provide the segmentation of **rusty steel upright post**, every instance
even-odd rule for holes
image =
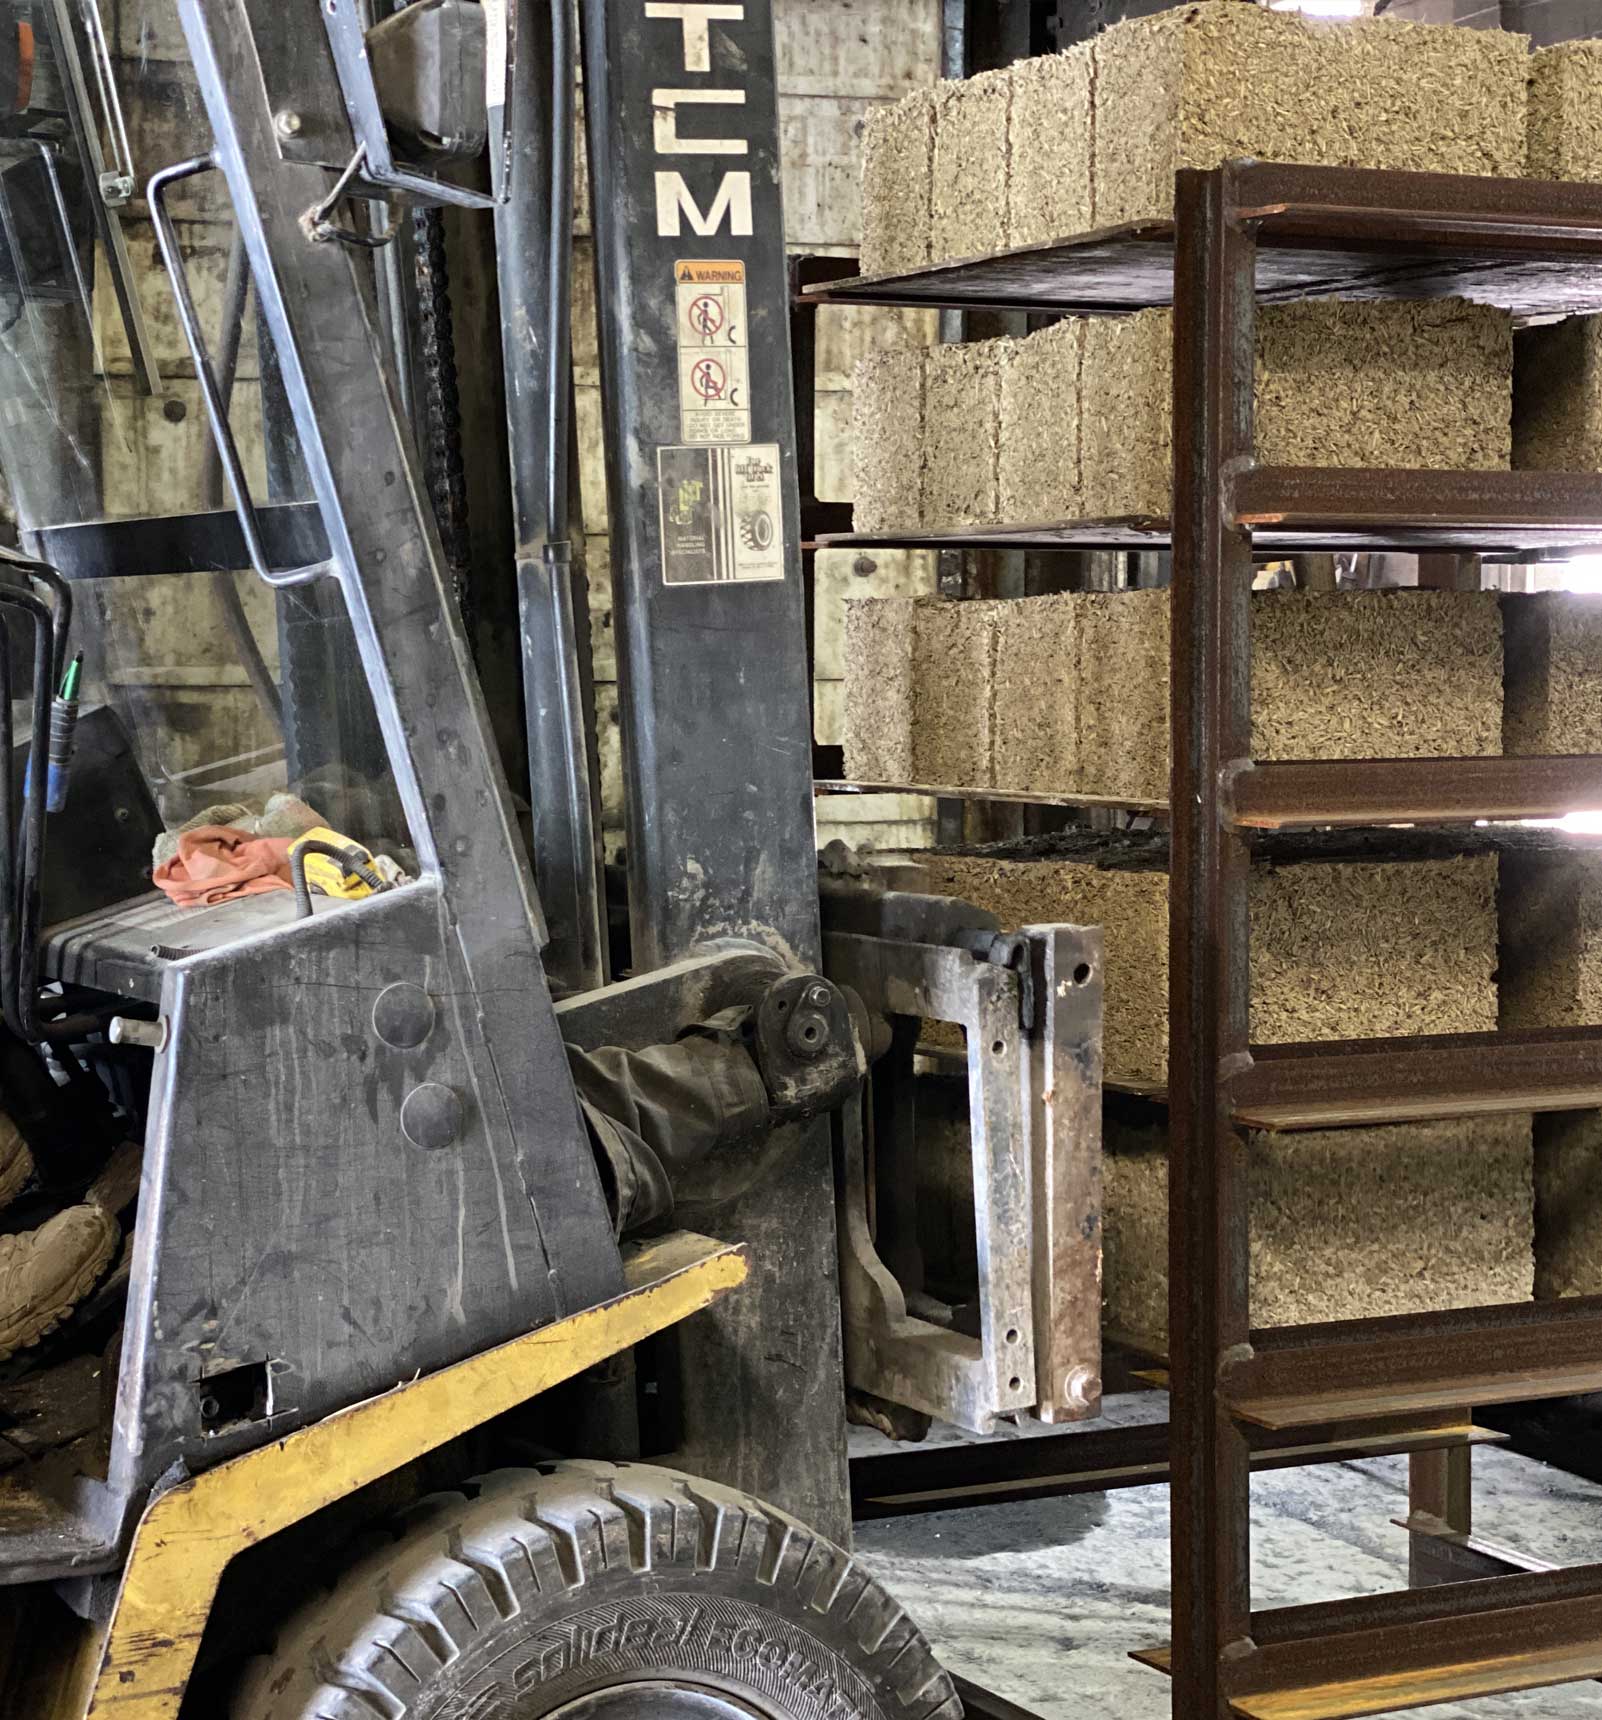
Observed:
[[[1232,526],[1229,489],[1233,470],[1249,462],[1252,444],[1255,239],[1233,216],[1233,169],[1177,174],[1174,309],[1171,874],[1170,881],[1170,1289],[1173,1714],[1193,1720],[1227,1717],[1224,1656],[1244,1649],[1250,1630],[1248,1444],[1214,1393],[1221,1359],[1249,1341],[1245,1157],[1230,1121],[1229,1082],[1248,1059],[1247,853],[1243,837],[1225,827],[1224,776],[1231,761],[1249,756],[1249,605],[1252,555],[1249,534]]]

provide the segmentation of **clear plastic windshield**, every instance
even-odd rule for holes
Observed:
[[[23,549],[51,560],[51,531],[98,522],[203,514],[232,507],[144,197],[152,171],[210,148],[210,133],[172,0],[0,0],[0,482]],[[73,573],[84,702],[109,704],[121,718],[168,827],[228,805],[254,806],[286,788],[304,798],[331,827],[374,848],[398,849],[408,840],[340,591],[334,580],[277,592],[246,571],[130,571],[107,532]],[[201,322],[254,497],[264,509],[309,503],[310,490],[240,253],[223,176],[211,172],[174,184],[168,198]],[[25,640],[13,637],[14,693],[28,690]]]

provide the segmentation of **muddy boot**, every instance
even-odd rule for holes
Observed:
[[[12,1120],[0,1112],[0,1210],[16,1199],[33,1176],[34,1162],[29,1148]]]
[[[121,1234],[116,1220],[99,1205],[86,1204],[68,1208],[34,1231],[0,1236],[0,1361],[33,1344],[54,1329],[92,1289],[114,1254]]]

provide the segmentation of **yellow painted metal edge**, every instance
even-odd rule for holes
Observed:
[[[608,1303],[542,1328],[365,1402],[185,1481],[152,1501],[137,1528],[89,1705],[62,1720],[94,1715],[126,1720],[175,1720],[221,1575],[236,1555],[388,1473],[706,1307],[748,1276],[747,1250],[700,1239],[700,1258],[686,1258],[691,1238],[673,1238],[661,1254],[662,1275]]]

